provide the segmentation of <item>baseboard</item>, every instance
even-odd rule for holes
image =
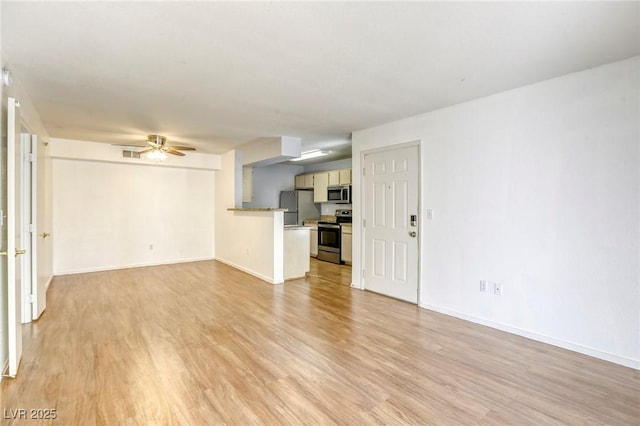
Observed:
[[[446,308],[430,304],[421,304],[420,307],[426,309],[465,320],[507,332],[537,341],[569,350],[634,369],[640,370],[640,360],[631,359],[570,342],[540,334],[526,330],[477,317]]]
[[[284,281],[277,282],[273,279],[262,274],[258,273],[240,265],[238,265],[233,262],[220,258],[214,259],[227,265],[258,278],[271,284],[282,284]]]
[[[9,362],[8,357],[4,362],[2,366],[2,372],[0,376],[0,382],[2,381],[8,371],[9,366]]]
[[[52,276],[54,275],[50,276],[45,286],[45,291],[48,290],[53,280],[54,276]]]
[[[54,276],[72,275],[84,273],[99,272],[117,270],[145,267],[154,266],[159,266],[171,264],[186,263],[210,260],[215,260],[215,257],[205,257],[203,258],[196,258],[182,259],[158,262],[143,263],[95,268],[88,268],[55,272]]]

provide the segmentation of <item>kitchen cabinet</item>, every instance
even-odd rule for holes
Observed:
[[[350,168],[348,169],[343,169],[338,171],[339,179],[339,185],[351,185],[352,181],[352,169]]]
[[[342,246],[341,253],[341,261],[348,265],[352,265],[352,226],[348,225],[341,225],[341,242]]]
[[[329,186],[333,186],[340,185],[340,171],[338,170],[332,170],[334,171],[329,171],[329,180],[328,184]]]
[[[292,226],[285,226],[283,239],[284,253],[283,271],[285,280],[300,278],[304,277],[310,269],[310,254],[308,250],[308,242],[310,231],[308,227]]]
[[[253,167],[243,167],[242,195],[242,202],[248,203],[253,201]]]
[[[311,189],[314,188],[315,182],[314,183],[315,175],[311,173],[312,174],[305,174],[304,177],[304,182],[305,188]]]
[[[328,201],[328,194],[329,172],[322,172],[320,173],[315,173],[313,177],[314,185],[313,184],[314,194],[314,203],[322,203]]]
[[[306,224],[306,226],[310,226],[311,227],[310,232],[310,253],[311,257],[317,257],[318,253],[318,228],[317,223],[313,223],[315,224]]]
[[[334,170],[322,172],[303,174],[295,176],[295,189],[314,189],[319,188],[318,192],[324,192],[328,186],[347,185],[352,185],[352,168],[348,169]],[[318,196],[318,200],[323,199],[324,201],[315,201],[318,202],[326,202],[326,193],[324,197]]]
[[[304,174],[295,176],[295,189],[313,189],[314,187],[314,175],[315,174],[312,173],[308,174]]]

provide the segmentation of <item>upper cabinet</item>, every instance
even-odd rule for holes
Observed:
[[[337,170],[328,171],[329,177],[329,186],[345,185],[349,185],[352,183],[351,174],[351,168],[347,169]]]
[[[328,193],[327,189],[329,185],[329,172],[320,172],[314,174],[314,203],[322,203],[328,201]]]
[[[314,175],[315,174],[311,173],[310,174],[306,174],[300,175],[295,176],[295,189],[314,189]]]
[[[344,185],[351,185],[352,181],[352,170],[350,169],[333,170],[329,171],[303,174],[295,176],[295,189],[314,189],[314,202],[317,203],[328,202],[328,196],[327,189],[329,186]]]
[[[333,186],[340,185],[340,175],[341,171],[339,170],[328,171],[329,177],[329,181],[328,186]]]
[[[343,169],[338,171],[339,177],[339,184],[342,185],[351,185],[352,181],[352,169],[350,168],[348,169]]]

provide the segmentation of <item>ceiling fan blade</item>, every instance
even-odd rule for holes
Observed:
[[[161,146],[161,145],[154,143],[156,142],[151,141],[147,141],[148,146],[150,146],[154,148],[155,149],[160,148]]]
[[[123,144],[110,144],[113,146],[133,147],[146,147],[149,145],[143,144],[125,143]]]
[[[181,156],[185,156],[185,154],[177,150],[176,150],[172,147],[164,147],[163,150],[167,153],[174,155]]]
[[[187,151],[196,151],[196,148],[184,146],[173,146],[173,145],[169,147],[176,150]]]
[[[139,152],[140,155],[150,152],[154,150],[154,148],[148,148]]]

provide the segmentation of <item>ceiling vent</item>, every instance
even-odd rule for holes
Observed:
[[[140,158],[140,153],[135,151],[125,150],[123,150],[123,157],[128,158]]]

